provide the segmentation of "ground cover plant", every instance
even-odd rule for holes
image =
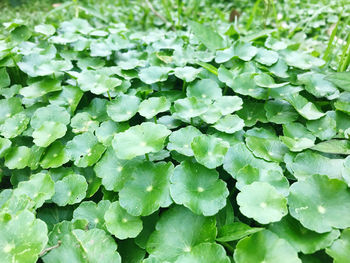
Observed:
[[[297,10],[299,1],[283,6],[270,1],[239,1],[233,4],[229,1],[113,1],[90,2],[68,1],[51,11],[44,23],[29,25],[23,20],[14,19],[4,24],[0,46],[0,262],[32,263],[88,262],[201,263],[274,263],[323,262],[348,263],[350,252],[350,75],[349,28],[346,23],[350,8],[345,2],[314,3],[309,1],[302,12],[285,19],[288,10]],[[297,23],[298,16],[303,17],[317,5],[322,9],[306,23]],[[338,29],[327,35],[327,27]],[[323,12],[329,8],[343,12]]]

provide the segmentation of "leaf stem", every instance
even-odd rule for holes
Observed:
[[[109,91],[107,91],[107,96],[108,94],[109,101],[112,101],[112,99],[110,95]]]
[[[157,118],[158,117],[154,116],[154,121],[156,125],[157,123]]]
[[[149,161],[150,161],[148,153],[146,153],[145,156],[146,160]]]
[[[41,257],[48,253],[50,251],[54,249],[59,247],[60,246],[62,242],[59,240],[57,244],[55,245],[44,249],[40,252],[39,257]]]
[[[185,93],[186,85],[186,81],[185,80],[183,81],[182,92]]]
[[[221,242],[217,241],[224,246],[226,249],[227,247],[227,251],[228,250],[232,253],[234,253],[235,249],[230,245],[226,242]]]

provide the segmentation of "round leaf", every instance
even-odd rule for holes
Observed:
[[[151,255],[153,255],[161,260],[161,262],[168,261],[173,262],[182,254],[189,252],[197,245],[204,242],[213,242],[215,238],[216,234],[215,218],[211,217],[206,217],[194,214],[189,209],[182,207],[176,206],[165,211],[157,222],[156,229],[151,235],[147,244],[147,252]]]
[[[46,121],[44,122],[43,122],[41,126],[33,132],[32,137],[34,138],[33,142],[38,146],[42,147],[46,147],[48,146],[57,139],[58,139],[64,136],[67,130],[67,127],[63,124],[58,122]]]
[[[255,182],[251,184],[243,187],[241,192],[237,196],[237,202],[240,207],[240,211],[246,216],[253,219],[262,224],[266,224],[279,221],[284,216],[288,213],[287,206],[287,200],[273,187],[267,183],[263,182]]]
[[[323,175],[314,175],[306,177],[303,181],[298,181],[291,186],[288,201],[290,213],[293,217],[300,221],[303,226],[311,230],[321,233],[329,232],[334,228],[338,228],[342,229],[350,227],[350,192],[345,182],[335,179],[331,179]]]
[[[226,199],[229,193],[226,187],[226,183],[219,179],[219,175],[216,171],[207,169],[207,168],[201,165],[187,161],[185,161],[175,168],[174,173],[171,177],[171,196],[176,204],[182,204],[196,214],[201,214],[205,216],[210,216],[214,215],[226,205]]]
[[[161,207],[168,207],[172,202],[169,190],[170,184],[169,180],[174,168],[171,163],[160,162],[155,164],[151,162],[143,162],[135,167],[132,173],[122,189],[119,193],[119,201],[121,206],[130,214],[136,216],[146,216],[151,214],[156,211]]]
[[[240,240],[237,245],[234,254],[234,259],[236,263],[255,263],[259,262],[270,263],[282,262],[287,263],[301,263],[301,261],[298,257],[297,253],[291,245],[285,240],[280,238],[275,234],[267,230],[263,230],[254,234],[251,236]]]
[[[109,207],[105,214],[104,218],[108,231],[120,239],[133,238],[137,236],[141,232],[142,228],[142,221],[139,217],[128,214],[125,209],[120,206],[119,202],[113,202]]]
[[[127,95],[123,94],[114,99],[114,100],[107,103],[107,113],[110,118],[115,121],[118,122],[126,121],[133,117],[137,112],[139,107],[140,101],[141,100],[137,97],[132,95]]]
[[[68,204],[73,204],[78,203],[85,198],[88,185],[84,176],[77,174],[70,174],[59,181],[55,183],[55,194],[52,198],[53,202],[54,202],[60,206],[64,206]]]
[[[176,263],[200,263],[207,262],[226,263],[230,263],[230,259],[227,257],[225,249],[221,246],[215,243],[203,243],[194,247],[191,251],[180,256],[175,262]]]
[[[225,155],[229,147],[229,144],[221,139],[213,136],[207,135],[201,135],[194,138],[191,144],[191,147],[194,153],[194,156],[199,163],[205,166],[210,169],[212,169],[222,165]]]
[[[23,210],[9,220],[5,220],[4,215],[1,215],[0,220],[0,242],[1,246],[0,253],[0,258],[5,262],[36,262],[40,253],[44,248],[48,241],[46,224],[42,221],[36,218],[32,213],[27,210]]]
[[[139,125],[133,126],[124,132],[116,134],[112,142],[112,146],[116,152],[117,157],[120,159],[131,159],[137,156],[146,154],[152,152],[157,152],[163,149],[165,139],[171,132],[163,125],[146,122]]]
[[[97,139],[91,132],[87,132],[80,135],[75,136],[72,140],[67,143],[66,149],[68,154],[73,161],[74,159],[74,164],[79,167],[85,167],[90,166],[97,162],[105,150],[105,148],[102,144],[98,143]]]
[[[192,126],[188,126],[173,132],[172,133],[169,137],[169,142],[167,146],[168,150],[174,150],[184,155],[189,156],[193,156],[193,152],[191,146],[191,144],[194,138],[202,134],[201,133],[197,128],[196,128]]]
[[[188,85],[186,93],[188,97],[195,97],[203,99],[216,99],[222,96],[222,92],[220,87],[219,86],[214,80],[210,79],[202,79],[189,86]]]
[[[163,112],[169,110],[170,106],[170,101],[167,100],[166,97],[162,96],[163,97],[153,97],[146,100],[142,101],[139,107],[139,113],[146,118],[149,119],[153,117],[160,112]]]

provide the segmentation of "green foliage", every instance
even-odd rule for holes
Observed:
[[[90,262],[251,263],[347,262],[349,253],[350,205],[350,103],[348,42],[339,40],[348,29],[343,23],[350,9],[334,1],[323,5],[314,1],[230,1],[166,0],[144,1],[134,0],[104,1],[68,1],[37,19],[42,21],[32,26],[23,16],[24,21],[13,19],[4,25],[5,32],[0,37],[0,255],[1,261],[23,263]],[[327,46],[326,35],[320,37],[333,22],[337,28]],[[233,8],[242,16],[229,23],[227,16]]]

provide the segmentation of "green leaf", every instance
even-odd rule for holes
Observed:
[[[248,164],[242,168],[237,172],[235,177],[237,181],[236,186],[237,189],[242,190],[244,186],[249,185],[255,182],[265,182],[269,184],[275,188],[281,195],[287,196],[289,192],[289,184],[287,178],[279,171],[274,170],[258,169]]]
[[[97,204],[92,201],[85,201],[81,203],[80,204],[74,211],[73,214],[73,219],[76,220],[83,219],[88,221],[88,227],[89,229],[98,228],[105,230],[105,223],[104,216],[110,205],[110,201],[106,200],[102,200]]]
[[[210,79],[202,79],[197,81],[190,84],[187,88],[186,93],[187,97],[196,97],[200,99],[217,99],[222,96],[222,92],[220,87],[219,86],[214,80]]]
[[[93,120],[91,115],[89,113],[85,112],[79,112],[81,113],[77,113],[71,120],[70,126],[72,127],[72,132],[77,133],[81,133],[89,131],[90,132],[94,132],[98,126],[99,124],[98,122]]]
[[[213,51],[224,48],[226,45],[224,39],[210,27],[198,23],[194,21],[189,21],[189,24],[194,34],[209,50]]]
[[[77,174],[70,174],[65,177],[61,180],[55,183],[55,194],[52,198],[52,201],[59,205],[60,206],[64,206],[68,204],[73,204],[81,202],[85,197],[86,195],[86,191],[88,187],[88,185],[84,176]]]
[[[295,157],[291,166],[295,177],[302,180],[314,174],[326,175],[331,178],[336,178],[341,179],[342,177],[341,175],[342,165],[344,161],[343,159],[331,159],[312,151],[307,151],[300,153]]]
[[[191,144],[194,138],[202,134],[201,133],[197,128],[196,128],[192,126],[188,126],[173,132],[172,133],[169,137],[169,142],[167,146],[167,147],[170,151],[174,150],[181,154],[188,156],[192,156],[194,155],[191,147]]]
[[[300,74],[298,75],[298,79],[300,83],[305,85],[305,90],[317,97],[326,97],[329,99],[333,99],[338,97],[339,96],[339,92],[337,88],[330,82],[325,79],[326,75],[318,73],[310,72],[306,72],[308,73]]]
[[[226,198],[229,193],[226,187],[226,183],[219,179],[219,175],[216,171],[207,169],[207,168],[201,165],[187,161],[184,161],[174,169],[174,173],[171,177],[171,185],[170,189],[171,195],[176,204],[181,204],[188,208],[193,212],[197,214],[201,214],[205,216],[210,216],[214,215],[226,205]]]
[[[29,86],[22,88],[18,93],[25,97],[30,99],[34,99],[45,95],[52,92],[62,90],[62,86],[61,85],[60,80],[56,79],[44,78],[45,79],[35,82],[31,83]]]
[[[46,121],[51,122],[62,123],[60,124],[68,125],[70,121],[70,116],[68,112],[62,107],[61,107],[54,105],[47,105],[49,106],[39,108],[35,111],[31,119],[30,123],[33,129],[39,129]]]
[[[107,92],[114,89],[114,88],[119,86],[123,83],[120,79],[108,76],[108,75],[101,72],[96,71],[92,70],[84,70],[83,72],[79,73],[77,80],[79,86],[82,91],[89,91],[93,93],[94,94],[99,95]]]
[[[215,137],[211,135],[201,135],[194,138],[191,144],[192,149],[195,157],[198,162],[203,165],[210,169],[212,169],[222,165],[225,155],[229,147],[229,144],[221,139]]]
[[[67,143],[66,147],[67,153],[70,157],[71,160],[74,160],[74,164],[79,167],[85,167],[90,166],[97,162],[100,158],[105,150],[105,147],[97,141],[97,138],[93,134],[89,132],[85,132],[85,133],[75,136],[72,140]]]
[[[288,82],[279,83],[275,83],[274,79],[269,75],[265,73],[258,73],[258,74],[254,76],[254,80],[257,86],[267,88],[279,88],[284,86],[288,84]]]
[[[40,33],[46,36],[50,36],[54,34],[56,31],[55,27],[53,25],[47,24],[41,24],[34,27],[35,32]]]
[[[333,118],[328,115],[325,116],[317,120],[306,121],[306,126],[308,130],[309,130],[316,136],[322,140],[328,140],[332,138],[336,135],[336,122]]]
[[[340,154],[349,155],[350,153],[350,142],[347,140],[331,140],[327,141],[321,142],[312,147],[312,149],[320,152],[336,154]]]
[[[311,148],[314,144],[316,137],[312,134],[300,123],[289,123],[283,125],[283,132],[285,136],[281,136],[279,137],[282,142],[292,151],[298,152],[308,148]]]
[[[183,120],[187,122],[190,122],[191,118],[197,117],[204,113],[208,110],[208,106],[205,102],[204,100],[198,99],[195,97],[189,97],[191,98],[186,98],[177,100],[174,102],[174,106],[175,112],[173,115],[173,117]]]
[[[234,57],[237,57],[245,61],[250,61],[257,53],[257,48],[253,46],[249,43],[247,43],[240,41],[236,41],[233,46],[223,50],[217,51],[216,54],[215,62],[218,63],[222,63],[226,62],[230,60]]]
[[[282,174],[282,169],[278,164],[270,162],[265,161],[261,159],[255,157],[248,149],[244,143],[235,143],[228,151],[225,157],[224,162],[224,168],[233,178],[237,178],[237,175],[241,169],[248,165],[259,170],[261,173],[269,171],[274,172],[278,172]],[[270,176],[269,174],[265,176]]]
[[[115,202],[111,203],[109,207],[104,216],[105,223],[108,230],[111,233],[115,236],[120,239],[133,238],[137,236],[141,232],[142,228],[142,220],[137,216],[133,216],[127,213],[127,211],[120,206],[119,202]]]
[[[169,179],[173,172],[173,167],[172,163],[159,162],[155,164],[151,162],[144,162],[137,165],[119,193],[119,201],[121,206],[130,214],[134,216],[147,216],[158,210],[161,207],[168,207],[172,202],[170,195],[170,183]]]
[[[256,233],[251,236],[240,240],[237,245],[234,254],[234,259],[236,263],[255,263],[259,262],[272,263],[280,262],[289,263],[301,263],[301,261],[298,257],[297,253],[291,245],[285,240],[280,238],[275,234],[267,230],[263,230]]]
[[[299,252],[306,254],[310,254],[327,247],[331,245],[335,239],[339,238],[340,232],[334,229],[329,232],[320,234],[313,231],[307,229],[302,226],[297,220],[290,216],[285,216],[280,222],[274,223],[269,226],[269,229],[280,237],[286,240]]]
[[[45,169],[50,168],[56,168],[61,166],[69,161],[69,156],[68,156],[65,148],[60,141],[55,141],[48,147],[40,162],[41,167]]]
[[[55,94],[50,96],[49,100],[51,104],[63,107],[65,107],[70,111],[68,112],[73,113],[77,107],[83,95],[83,93],[78,87],[72,86],[63,86],[61,91],[56,93]]]
[[[33,132],[32,137],[34,138],[33,142],[38,146],[42,147],[46,147],[56,140],[64,136],[67,130],[66,126],[64,124],[57,122],[49,121],[45,121],[40,127]]]
[[[274,187],[267,183],[263,182],[255,182],[251,184],[243,187],[241,191],[237,196],[237,203],[241,212],[246,216],[253,219],[262,224],[268,224],[272,222],[280,221],[282,217],[288,213],[287,206],[287,201]]]
[[[300,51],[293,51],[286,49],[283,53],[283,54],[285,61],[289,66],[305,70],[311,69],[313,67],[319,67],[324,65],[325,61],[308,54],[304,53]]]
[[[230,134],[234,133],[238,131],[242,130],[245,125],[243,120],[239,117],[236,115],[226,115],[215,123],[213,126],[216,129],[223,132]]]
[[[246,126],[250,127],[254,125],[259,121],[264,123],[267,122],[265,109],[264,108],[264,103],[262,103],[255,101],[245,101],[241,110],[237,112],[237,115],[244,120]]]
[[[10,147],[12,143],[9,139],[3,138],[0,137],[0,157],[3,157],[7,150],[11,148]]]
[[[299,114],[308,120],[315,120],[320,118],[326,114],[322,112],[316,107],[316,105],[311,102],[308,101],[302,96],[297,93],[293,93],[295,94],[289,94],[286,96],[286,100],[292,105]]]
[[[19,112],[11,117],[6,119],[4,123],[0,126],[1,135],[5,137],[6,138],[13,138],[18,136],[24,132],[25,131],[30,120],[26,115],[25,113],[21,112]]]
[[[153,117],[159,113],[162,112],[168,111],[170,108],[171,103],[163,96],[159,97],[153,97],[146,100],[142,101],[139,107],[139,111],[140,115],[145,117],[145,118],[149,119]]]
[[[128,161],[118,159],[114,150],[110,146],[107,150],[102,157],[95,166],[94,169],[96,176],[102,179],[102,183],[107,190],[112,191],[120,191],[127,178],[123,170]]]
[[[96,228],[90,230],[74,229],[68,232],[64,233],[60,239],[61,245],[57,248],[52,250],[43,257],[44,263],[69,262],[74,258],[75,262],[79,263],[88,262],[94,263],[103,262],[110,262],[121,263],[121,258],[117,251],[117,245],[111,236],[107,235],[105,231]]]
[[[146,122],[139,125],[133,126],[124,132],[116,134],[112,142],[112,146],[116,152],[117,157],[120,159],[127,159],[129,160],[137,156],[143,155],[152,152],[157,152],[163,149],[164,144],[165,140],[171,132],[163,125]]]
[[[171,69],[167,67],[153,66],[150,67],[141,69],[139,73],[139,77],[141,81],[147,84],[152,84],[158,82],[162,82],[168,79],[168,74]]]
[[[178,257],[175,263],[198,263],[207,262],[226,263],[230,263],[230,259],[227,257],[225,249],[221,246],[215,243],[202,243],[198,245],[197,245],[187,253],[184,254]]]
[[[161,260],[161,262],[168,261],[173,262],[180,256],[191,251],[197,245],[204,242],[214,242],[216,234],[215,218],[211,217],[206,217],[194,214],[189,210],[183,207],[176,206],[165,211],[157,222],[156,229],[151,235],[147,244],[147,252]]]
[[[43,76],[47,76],[52,74],[70,70],[73,66],[71,62],[67,60],[56,60],[51,58],[53,57],[46,55],[41,55],[33,53],[23,57],[22,61],[17,63],[20,69],[31,77]]]
[[[285,154],[288,152],[288,148],[281,142],[279,140],[275,133],[266,129],[260,128],[254,128],[249,130],[245,133],[246,139],[246,143],[249,149],[253,152],[255,156],[262,158],[268,161],[282,162]]]
[[[216,240],[220,242],[228,242],[232,241],[239,240],[245,237],[260,231],[264,229],[265,228],[253,227],[253,228],[243,223],[239,222],[234,222],[229,224],[228,224],[218,229],[218,232]]]
[[[27,196],[32,200],[34,201],[36,209],[42,206],[46,200],[48,200],[53,196],[55,192],[54,187],[54,183],[51,178],[49,174],[42,173],[38,173],[31,176],[28,181],[23,181],[19,183],[17,188],[14,190],[14,194],[18,196],[22,195],[26,195]]]
[[[6,166],[10,169],[22,169],[29,165],[30,160],[32,156],[32,152],[31,152],[30,148],[29,148],[25,146],[21,146],[17,147],[11,147],[7,152],[5,156],[5,166]]]
[[[106,146],[110,146],[113,138],[116,133],[126,131],[129,127],[130,126],[126,123],[115,123],[114,121],[108,120],[106,121],[101,123],[101,125],[95,130],[95,134],[99,142]]]
[[[340,88],[346,91],[350,91],[350,73],[348,72],[337,72],[327,75],[326,79],[330,81],[336,85]]]
[[[123,94],[114,99],[114,100],[107,103],[107,113],[110,118],[115,121],[118,122],[126,121],[133,117],[137,112],[139,108],[140,100],[138,97],[131,95],[127,95]]]
[[[42,249],[45,247],[48,241],[46,224],[42,221],[35,218],[34,214],[27,210],[23,210],[15,216],[11,216],[4,214],[0,214],[0,243],[2,248],[0,251],[0,256],[3,262],[36,262]]]
[[[345,263],[348,261],[348,257],[350,250],[350,229],[348,228],[342,232],[341,237],[337,240],[328,248],[326,248],[326,253],[334,259],[333,263]]]
[[[350,114],[350,92],[345,92],[341,93],[338,99],[334,104],[335,108],[338,110],[345,112],[345,113]]]
[[[221,114],[223,115],[227,115],[239,110],[242,108],[243,101],[240,97],[236,96],[223,96],[216,99],[213,105],[220,110]]]
[[[7,72],[6,67],[2,68],[0,68],[0,89],[5,87],[10,86],[11,82],[11,80],[8,73]]]
[[[267,99],[267,89],[263,88],[257,86],[254,80],[254,75],[248,72],[243,72],[245,73],[240,74],[237,76],[233,77],[232,83],[226,82],[226,86],[227,85],[235,92],[239,94],[252,97],[258,99]],[[219,78],[220,80],[220,75]]]
[[[278,61],[279,57],[278,53],[274,51],[265,49],[263,48],[259,48],[255,58],[256,61],[264,65],[269,66],[273,65],[274,64]]]
[[[318,233],[324,233],[329,232],[334,228],[338,228],[342,229],[350,227],[350,193],[347,186],[344,182],[337,179],[331,179],[323,175],[315,175],[306,177],[303,181],[298,181],[291,186],[288,201],[290,213],[293,217],[300,221],[303,226]]]
[[[1,124],[9,118],[11,117],[17,113],[21,112],[23,109],[21,101],[18,97],[12,97],[12,98],[0,100],[0,124]]]
[[[178,67],[174,69],[174,74],[176,77],[181,79],[187,82],[192,82],[202,70],[200,69],[193,68],[193,67],[186,66],[184,67]]]

